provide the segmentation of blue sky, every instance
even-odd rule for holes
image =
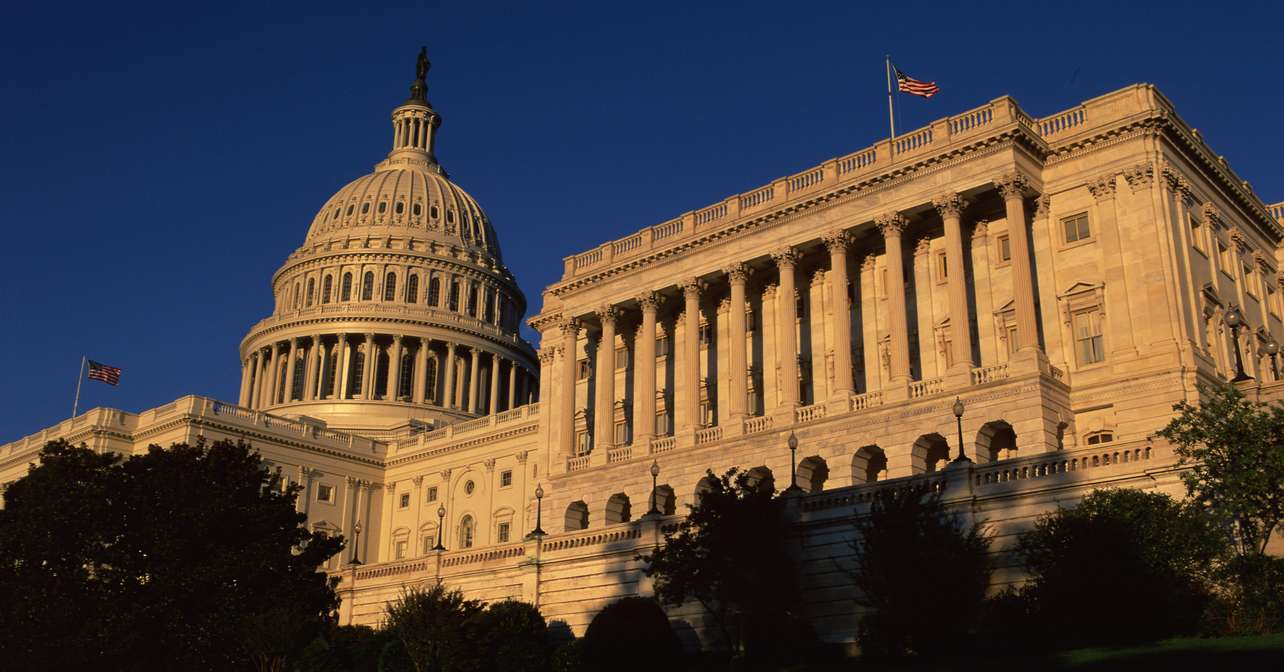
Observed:
[[[406,97],[418,46],[430,47],[430,99],[444,118],[437,154],[453,177],[486,208],[534,313],[543,288],[560,274],[562,256],[614,238],[871,144],[887,135],[884,53],[912,76],[937,81],[943,91],[932,100],[905,99],[898,106],[898,129],[911,129],[1009,93],[1033,116],[1044,116],[1132,82],[1154,82],[1268,202],[1284,200],[1281,4],[955,3],[766,3],[713,6],[684,3],[230,3],[84,4],[8,2],[0,31],[0,227],[0,327],[8,380],[0,386],[0,442],[15,439],[68,417],[81,354],[124,368],[119,389],[86,382],[81,405],[141,410],[192,392],[235,400],[239,379],[237,347],[247,328],[270,312],[269,276],[301,241],[317,208],[344,183],[368,171],[389,149],[388,111]]]

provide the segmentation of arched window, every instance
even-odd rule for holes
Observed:
[[[438,367],[436,357],[430,355],[427,359],[425,371],[426,384],[425,387],[425,400],[430,403],[436,403],[437,397],[437,383]]]
[[[1109,443],[1114,441],[1114,436],[1112,432],[1108,431],[1098,431],[1085,436],[1086,445],[1099,445],[1105,443]]]
[[[579,530],[587,529],[589,522],[589,513],[587,505],[582,501],[575,501],[568,506],[565,516],[565,531],[569,532]]]
[[[427,298],[427,304],[435,307],[439,305],[440,293],[440,283],[439,278],[434,275],[429,278]]]
[[[467,300],[467,312],[470,317],[477,317],[478,291],[478,284],[472,281],[469,285],[469,290]]]
[[[495,307],[494,298],[495,296],[493,292],[487,292],[486,294],[484,318],[487,323],[495,323]]]
[[[396,275],[392,272],[386,273],[383,296],[383,300],[389,302],[395,300],[396,290]]]
[[[804,459],[799,462],[796,473],[796,478],[799,485],[806,493],[816,493],[822,491],[829,474],[827,464],[824,459],[818,456],[812,456]]]
[[[300,284],[296,282],[293,289],[293,306],[296,310],[301,307],[302,298],[302,294],[300,290]]]
[[[330,302],[332,287],[332,276],[326,275],[323,279],[322,283],[321,304],[327,304]]]
[[[949,462],[949,446],[947,442],[940,434],[930,433],[919,437],[913,445],[911,451],[911,471],[915,474],[930,473],[938,471]]]
[[[408,277],[406,292],[406,302],[412,304],[417,303],[418,287],[419,279],[417,274],[413,274]]]
[[[887,478],[887,460],[884,452],[878,445],[868,445],[857,450],[852,459],[852,484],[872,483]]]
[[[459,542],[461,548],[472,548],[474,541],[474,534],[475,526],[474,521],[471,515],[466,515],[461,519],[459,533]]]
[[[364,274],[362,282],[361,300],[366,301],[372,300],[373,295],[374,279],[373,272],[368,271]]]
[[[398,387],[397,394],[397,399],[410,397],[412,393],[412,384],[415,364],[410,352],[404,349],[402,351],[400,365],[397,370],[399,374],[397,383]]]
[[[311,307],[314,301],[315,287],[315,278],[309,278],[307,282],[306,297],[305,304],[307,307]]]
[[[344,273],[341,283],[340,297],[340,301],[347,301],[351,300],[352,286],[352,277],[351,273]]]
[[[605,523],[610,524],[629,522],[631,519],[631,508],[630,501],[627,495],[623,493],[616,493],[610,497],[607,503],[605,515]]]
[[[448,307],[451,312],[459,312],[459,281],[456,279],[452,279],[451,282],[449,296],[449,303]]]
[[[365,358],[364,348],[354,348],[351,357],[351,363],[349,373],[348,387],[350,396],[355,396],[361,394],[362,390],[362,380]]]

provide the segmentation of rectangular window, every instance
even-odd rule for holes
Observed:
[[[1191,232],[1192,246],[1197,250],[1201,252],[1205,252],[1204,231],[1202,223],[1194,212],[1189,212],[1189,223]]]
[[[700,402],[699,407],[698,416],[702,426],[711,426],[713,423],[713,416],[714,410],[712,402],[704,400]]]
[[[712,340],[713,330],[713,325],[709,323],[700,324],[699,331],[699,342],[701,346],[708,346]]]
[[[1253,295],[1257,295],[1256,282],[1255,274],[1253,273],[1252,266],[1248,264],[1244,264],[1243,267],[1244,287],[1245,291]]]
[[[579,430],[576,434],[576,454],[579,456],[587,455],[590,451],[590,438],[587,431]]]
[[[402,493],[399,497],[399,508],[405,509],[409,507],[410,503],[410,493]]]
[[[616,369],[623,369],[627,368],[629,359],[627,348],[617,348],[615,351],[615,356],[614,361]]]
[[[1094,311],[1075,313],[1073,319],[1073,325],[1076,354],[1079,366],[1083,366],[1099,362],[1104,359],[1104,354],[1099,312]]]
[[[316,497],[318,501],[330,502],[333,503],[334,499],[334,489],[332,486],[325,484],[319,484],[317,488],[317,493]]]
[[[628,437],[627,424],[622,421],[614,423],[613,434],[613,443],[616,445],[625,445],[629,442]]]
[[[395,559],[405,559],[408,542],[405,540],[398,540],[395,544]]]
[[[1065,243],[1071,243],[1090,238],[1090,232],[1088,220],[1088,216],[1085,212],[1068,217],[1062,219],[1065,235]]]
[[[1266,285],[1267,300],[1266,301],[1268,310],[1270,314],[1278,316],[1277,299],[1277,291],[1275,287],[1268,282]]]
[[[510,536],[511,523],[507,522],[500,522],[497,526],[497,543],[505,543],[509,542]]]
[[[502,470],[500,476],[500,488],[512,486],[512,470]]]
[[[656,414],[655,423],[655,431],[657,436],[668,436],[670,432],[669,418],[667,413],[661,412]]]
[[[585,380],[589,377],[591,370],[588,359],[588,358],[577,360],[577,369],[576,380]]]
[[[1006,330],[1008,350],[1009,354],[1014,354],[1018,351],[1017,329],[1015,325],[1007,326]]]
[[[664,357],[669,355],[669,339],[666,337],[661,337],[656,340],[656,346],[655,348],[657,357]]]
[[[1007,262],[1011,260],[1011,253],[1010,238],[1008,234],[1000,234],[997,238],[998,255],[1000,262]]]
[[[746,331],[751,332],[757,329],[757,313],[753,311],[747,311],[745,319]]]
[[[427,489],[426,502],[433,502],[437,501],[438,495],[438,490],[437,486],[432,486]]]
[[[937,282],[942,283],[948,279],[948,265],[946,251],[939,251],[936,256]]]

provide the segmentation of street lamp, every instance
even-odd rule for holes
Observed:
[[[358,520],[354,526],[354,537],[352,558],[349,564],[352,565],[359,565],[363,564],[358,557],[360,535],[362,528],[360,523]]]
[[[797,485],[796,474],[796,452],[798,445],[798,439],[792,431],[787,440],[787,445],[791,453],[791,485],[781,494],[802,492],[802,489]]]
[[[653,480],[653,486],[650,501],[650,509],[646,515],[649,516],[658,516],[662,515],[657,506],[657,481],[660,470],[657,460],[653,460],[653,463],[650,468],[650,473]]]
[[[1280,345],[1273,335],[1270,333],[1264,346],[1265,353],[1270,356],[1271,364],[1272,380],[1279,380],[1279,373],[1277,365],[1277,356],[1280,350]]]
[[[437,512],[439,519],[437,544],[431,550],[438,551],[445,551],[446,549],[443,544],[444,517],[446,512],[444,506],[439,506]]]
[[[961,419],[965,411],[965,407],[960,397],[957,396],[952,408],[956,419],[958,431],[958,455],[954,461],[955,463],[970,462],[972,461],[965,455],[963,445],[963,435],[961,423]]]
[[[1241,382],[1254,379],[1245,373],[1243,365],[1238,336],[1240,328],[1243,326],[1244,320],[1239,308],[1236,304],[1230,304],[1223,319],[1226,325],[1230,327],[1232,331],[1232,339],[1234,342],[1234,346],[1236,370],[1236,375],[1231,382]]]
[[[542,529],[542,499],[545,494],[541,484],[537,484],[535,495],[537,499],[537,518],[535,528],[527,535],[527,539],[531,539],[542,538],[546,534]]]

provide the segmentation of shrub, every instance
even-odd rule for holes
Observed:
[[[448,590],[440,583],[426,589],[416,587],[405,590],[397,600],[388,604],[385,609],[387,629],[400,642],[413,665],[420,672],[452,669],[455,660],[465,660],[466,647],[463,635],[463,624],[482,610],[481,602],[464,599],[460,590]]]
[[[553,652],[550,666],[551,672],[581,672],[587,669],[583,663],[583,648],[584,640],[578,638],[563,642]]]
[[[458,665],[457,669],[481,672],[542,672],[548,668],[549,658],[547,647],[547,626],[538,609],[532,605],[519,601],[508,600],[492,604],[471,617],[464,625],[464,633],[467,664]]]
[[[655,600],[639,597],[626,597],[609,604],[594,617],[583,638],[582,653],[583,670],[639,671],[670,670],[682,669],[681,646],[664,612]]]

